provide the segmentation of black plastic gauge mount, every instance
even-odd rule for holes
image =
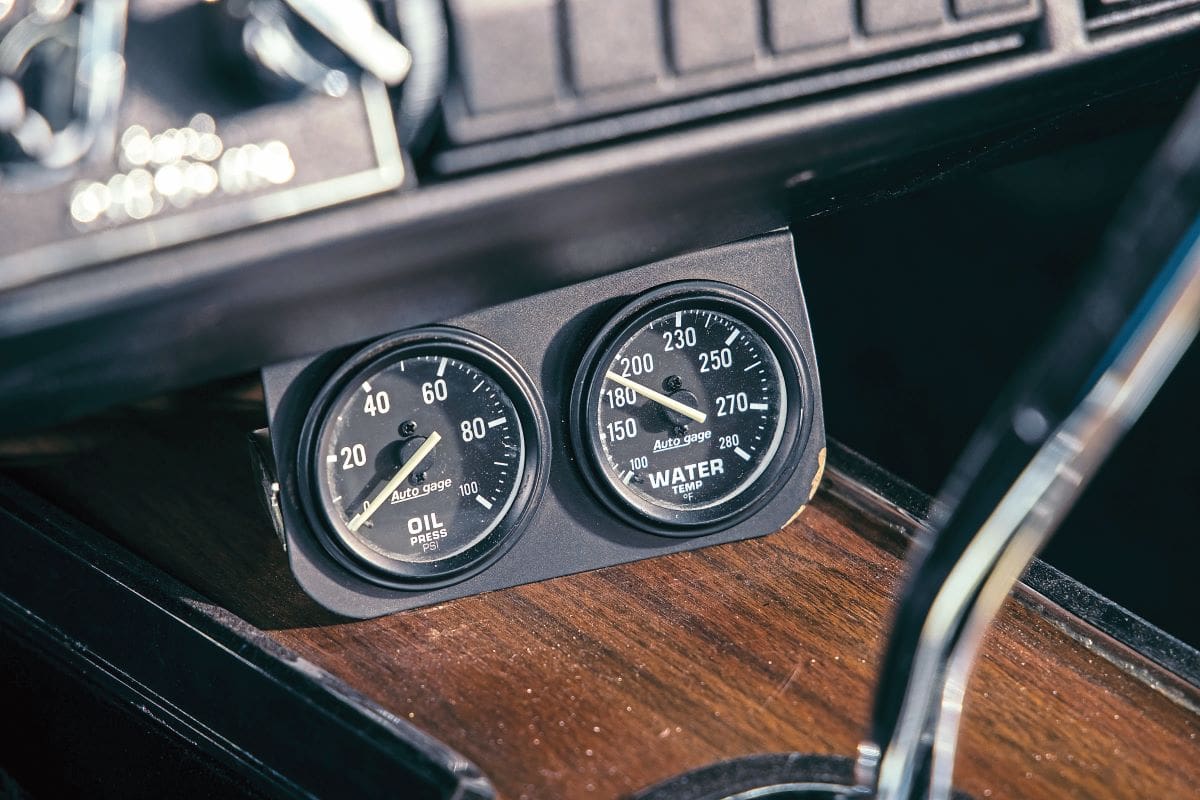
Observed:
[[[549,425],[531,380],[501,348],[473,332],[433,325],[384,338],[353,354],[331,375],[315,397],[298,439],[296,472],[301,503],[307,520],[326,550],[342,567],[379,586],[400,589],[430,589],[458,582],[485,568],[514,544],[532,514],[545,485],[549,463]],[[421,463],[391,489],[390,484],[416,455]],[[420,458],[417,452],[437,427],[441,439]],[[368,526],[359,519],[371,506],[371,498],[380,498]],[[510,484],[489,492],[488,480],[508,480]],[[370,477],[348,483],[357,472]]]
[[[262,371],[273,462],[266,500],[277,509],[277,527],[298,585],[328,610],[350,617],[370,617],[657,556],[766,535],[780,529],[811,499],[822,474],[826,446],[817,362],[799,276],[795,244],[788,233],[779,231],[646,265],[440,320],[440,326],[275,365]],[[430,333],[444,333],[468,347],[461,358],[496,377],[516,404],[533,408],[533,425],[521,419],[525,436],[536,430],[537,476],[533,490],[513,504],[493,549],[435,565],[436,574],[422,578],[401,577],[366,564],[348,550],[313,500],[311,463],[302,468],[297,462],[301,454],[312,462],[312,429],[300,436],[311,417],[354,379],[353,370],[405,343],[445,344]],[[668,415],[666,421],[688,429],[682,437],[712,429],[713,436],[740,435],[740,443],[717,441],[710,462],[742,446],[755,464],[725,463],[727,482],[677,489],[675,467],[687,472],[700,448],[671,451],[689,455],[688,462],[671,462],[671,482],[651,481],[649,495],[695,512],[712,505],[710,521],[656,521],[633,509],[585,474],[587,460],[571,398],[595,341],[608,343],[632,314],[678,296],[701,301],[756,332],[751,344],[777,361],[787,404],[771,405],[772,391],[745,398],[748,412],[752,403],[785,410],[785,427],[771,457],[760,459],[742,431],[727,430],[728,417],[708,425]],[[678,369],[657,377],[659,390],[671,394],[662,381],[674,375],[682,380],[674,399],[710,414],[717,388],[722,396],[741,392],[724,377],[714,384],[677,362]],[[720,352],[725,342],[697,329],[695,346],[718,350],[722,368],[747,369],[747,351],[732,343],[728,360]],[[374,465],[378,451],[365,455],[378,474],[415,456],[422,430],[401,442],[401,453]],[[454,417],[443,418],[438,431],[456,430],[467,410],[456,406]],[[657,440],[663,438],[663,419],[639,419]],[[454,455],[443,440],[432,453],[436,463]],[[397,311],[396,327],[425,322]],[[365,396],[357,395],[357,411],[364,411]],[[654,329],[666,354],[663,330]],[[480,495],[493,502],[480,479]],[[379,519],[389,523],[387,509],[380,509]],[[692,346],[684,324],[683,345]],[[355,513],[353,501],[339,512]],[[414,417],[419,429],[431,420]],[[626,462],[638,454],[619,452]]]
[[[640,529],[665,536],[696,537],[730,527],[769,503],[795,471],[807,438],[813,401],[807,359],[788,327],[768,305],[749,292],[718,281],[674,282],[643,295],[625,306],[603,327],[583,357],[571,397],[571,434],[576,460],[585,481],[610,512]],[[685,400],[689,409],[706,411],[702,425],[642,395],[643,387],[657,394]],[[613,432],[603,414],[613,412],[610,394],[620,403],[620,390],[637,401],[632,414],[619,416]],[[611,441],[623,421],[632,427],[642,443],[635,449]],[[650,354],[658,360],[644,372],[636,360]],[[621,445],[625,456],[637,453],[637,460],[614,456]],[[761,433],[758,447],[751,443]]]

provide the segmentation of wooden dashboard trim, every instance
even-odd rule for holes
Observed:
[[[906,541],[895,502],[848,501],[836,451],[823,487],[803,514],[777,534],[490,593],[374,620],[350,622],[321,611],[297,589],[266,516],[258,505],[245,455],[245,434],[258,426],[262,411],[253,401],[221,405],[208,399],[154,407],[95,427],[86,450],[13,471],[19,481],[101,530],[220,606],[261,628],[281,648],[334,675],[390,714],[407,720],[474,761],[505,798],[618,797],[711,761],[754,753],[787,751],[850,755],[865,729],[874,676],[903,565]],[[1105,798],[1188,796],[1200,785],[1200,691],[1143,656],[1025,587],[1005,607],[987,640],[968,692],[957,776],[960,787],[974,797]]]
[[[1119,605],[1038,558],[1025,571],[1012,597],[1049,617],[1066,617],[1062,628],[1069,636],[1080,636],[1077,623],[1081,620],[1200,691],[1200,651]],[[935,499],[835,440],[829,440],[832,467],[825,485],[827,491],[842,501],[892,527],[904,539],[911,539],[926,530]],[[1118,665],[1129,663],[1120,655],[1113,652],[1112,661]]]

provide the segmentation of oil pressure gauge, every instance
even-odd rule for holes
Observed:
[[[654,291],[627,307],[602,332],[586,356],[573,396],[575,442],[585,477],[612,511],[642,527],[669,535],[696,535],[730,525],[769,499],[795,467],[807,389],[806,370],[795,341],[777,316],[754,296],[720,283],[684,282]]]
[[[502,351],[480,337],[453,329],[431,328],[386,339],[353,357],[327,384],[314,405],[303,434],[301,475],[307,510],[335,556],[349,566],[383,583],[440,582],[459,579],[497,557],[518,532],[545,471],[541,457],[547,430],[528,379]]]

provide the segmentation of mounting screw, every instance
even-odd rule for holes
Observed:
[[[664,390],[668,392],[674,392],[679,390],[683,386],[681,378],[676,375],[671,375],[664,379],[663,384]]]
[[[417,427],[415,422],[409,420],[402,423],[399,427],[399,433],[403,436],[412,436],[416,431]]]

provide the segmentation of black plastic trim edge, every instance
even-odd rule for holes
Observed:
[[[202,598],[169,577],[0,476],[0,622],[57,660],[101,676],[100,689],[218,759],[276,796],[403,796],[433,800],[493,800],[496,792],[477,768],[462,756],[353,691],[335,677],[280,646],[261,631]]]

